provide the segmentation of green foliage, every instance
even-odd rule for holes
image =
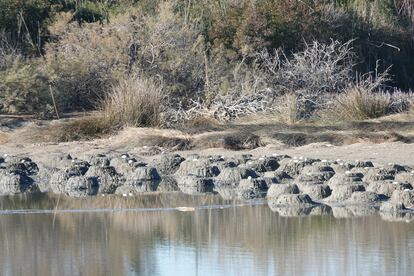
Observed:
[[[277,87],[270,85],[266,74],[259,70],[264,67],[256,56],[264,50],[271,54],[280,47],[288,60],[293,61],[310,44],[315,41],[323,45],[329,45],[333,40],[343,44],[352,39],[351,49],[356,55],[357,67],[348,66],[352,77],[356,72],[365,73],[376,70],[383,71],[392,65],[390,73],[394,76],[394,82],[388,84],[409,89],[414,87],[414,62],[414,48],[412,42],[414,26],[413,6],[409,0],[244,0],[194,0],[188,1],[166,0],[0,0],[0,30],[4,30],[7,41],[19,48],[22,57],[2,68],[2,98],[13,98],[16,103],[8,105],[19,107],[9,109],[17,112],[34,110],[33,107],[24,108],[30,97],[38,99],[38,110],[50,103],[45,89],[51,83],[60,109],[67,111],[96,108],[98,102],[121,80],[128,79],[137,73],[144,78],[162,84],[163,94],[173,105],[188,108],[195,100],[209,104],[219,97],[230,95],[232,99],[269,90],[278,96],[289,81],[289,77],[281,77]],[[290,86],[290,90],[304,90],[308,85]],[[305,75],[314,72],[311,67]],[[298,79],[308,79],[301,75]]]
[[[25,51],[31,53],[40,51],[40,45],[39,41],[43,31],[45,24],[51,13],[51,4],[46,0],[0,0],[0,30],[7,32],[13,41],[18,42]]]
[[[38,62],[34,61],[28,60],[21,56],[12,54],[5,56],[0,56],[3,62],[0,68],[0,112],[13,113],[42,113],[50,109],[51,101],[47,83],[47,75],[41,70]]]
[[[104,20],[108,20],[108,12],[107,7],[104,3],[86,1],[81,3],[75,7],[73,16],[73,20],[78,22],[80,23],[87,22],[89,23],[94,22],[98,22],[103,23]]]

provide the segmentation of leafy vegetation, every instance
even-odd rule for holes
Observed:
[[[167,0],[0,0],[0,112],[49,114],[54,111],[54,104],[59,111],[101,110],[105,118],[109,113],[113,124],[170,126],[197,118],[211,118],[221,122],[260,112],[272,112],[277,116],[283,114],[288,122],[311,119],[334,106],[369,105],[370,98],[376,103],[374,112],[355,112],[344,117],[349,120],[381,115],[386,105],[382,100],[385,94],[388,100],[396,90],[408,91],[414,87],[414,65],[411,61],[414,57],[412,39],[414,32],[414,5],[409,0],[256,0],[195,0],[189,1]],[[387,108],[387,113],[408,109],[404,103],[399,109]],[[126,117],[120,116],[119,110],[128,110]],[[389,73],[390,78],[381,78],[381,72]]]

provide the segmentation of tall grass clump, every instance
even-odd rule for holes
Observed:
[[[112,124],[120,126],[160,126],[160,120],[162,92],[161,87],[149,79],[141,77],[135,77],[120,81],[118,85],[114,86],[110,92],[106,96],[103,102],[103,108],[102,108],[104,117]]]
[[[409,110],[412,105],[412,94],[398,92],[374,91],[361,87],[355,86],[348,89],[342,94],[338,95],[334,100],[333,104],[323,112],[323,117],[332,121],[354,121],[378,118],[390,114],[403,112]]]
[[[392,101],[391,94],[384,92],[373,92],[356,87],[352,87],[343,94],[338,96],[335,100],[334,108],[335,112],[339,119],[352,121],[376,118],[386,115],[388,111]]]

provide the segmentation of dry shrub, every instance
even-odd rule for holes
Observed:
[[[181,1],[161,1],[158,6],[154,14],[145,14],[143,17],[131,22],[129,27],[132,34],[132,44],[136,49],[136,54],[133,59],[133,65],[147,76],[162,78],[165,93],[171,96],[170,101],[177,103],[181,102],[185,103],[194,98],[199,93],[203,87],[204,79],[204,58],[205,54],[204,39],[199,33],[197,21],[188,20],[177,14],[175,4]]]
[[[300,108],[298,105],[298,97],[294,94],[289,93],[278,98],[275,102],[275,104],[273,108],[274,110],[274,114],[277,121],[289,124],[293,124],[298,122],[300,119]]]
[[[362,87],[355,86],[350,88],[343,93],[335,98],[333,104],[326,110],[322,112],[322,117],[328,119],[338,121],[349,121],[362,120],[376,118],[389,114],[401,112],[408,110],[411,105],[410,102],[412,95],[399,92],[392,93],[381,91],[376,92]]]
[[[161,103],[162,97],[161,87],[148,79],[140,77],[136,77],[121,81],[120,81],[118,85],[114,86],[111,92],[104,98],[102,110],[106,119],[115,125],[126,126],[159,126],[160,124]]]
[[[48,77],[42,69],[40,61],[35,59],[29,59],[23,56],[19,50],[8,44],[4,39],[4,34],[0,32],[0,113],[7,113],[11,114],[20,113],[38,113],[42,111],[49,110],[51,101],[48,86]]]
[[[122,24],[102,25],[98,23],[80,24],[76,22],[71,22],[72,15],[69,13],[63,13],[58,15],[55,22],[49,27],[49,31],[53,37],[58,39],[51,40],[45,47],[46,54],[45,55],[46,63],[60,109],[67,110],[81,110],[94,108],[98,99],[102,97],[119,78],[125,70],[128,62],[128,46],[129,34],[125,29]]]

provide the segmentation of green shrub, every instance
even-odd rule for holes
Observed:
[[[44,0],[0,0],[0,31],[4,31],[8,33],[11,40],[19,44],[24,51],[24,53],[39,53],[41,50],[41,40],[46,22],[50,16],[51,10],[51,6],[50,1]]]
[[[14,54],[0,55],[0,113],[43,113],[51,110],[51,106],[52,102],[50,96],[48,84],[48,77],[40,68],[41,60],[29,60],[18,54]]]
[[[80,23],[86,22],[90,23],[95,22],[99,22],[103,24],[104,20],[108,20],[108,14],[107,5],[103,4],[104,3],[97,2],[85,1],[76,6],[74,11],[73,18],[72,20],[76,21]]]

